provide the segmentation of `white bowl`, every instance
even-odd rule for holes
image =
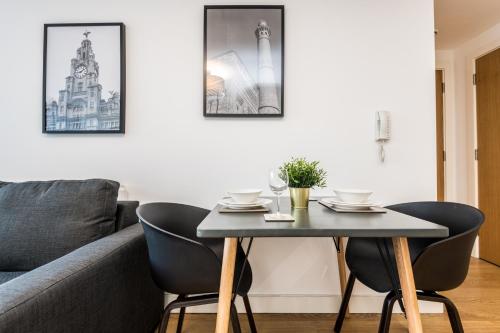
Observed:
[[[232,198],[235,203],[253,203],[257,201],[257,199],[262,192],[262,190],[260,189],[239,189],[241,190],[230,191],[229,190],[228,195]]]
[[[334,189],[334,191],[338,199],[344,202],[349,203],[366,203],[373,192],[368,190],[356,189]]]

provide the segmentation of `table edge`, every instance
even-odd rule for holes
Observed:
[[[260,237],[264,238],[273,237],[282,237],[305,238],[309,237],[313,238],[330,237],[347,237],[370,238],[391,238],[395,237],[418,238],[444,238],[449,237],[449,229],[443,226],[443,228],[435,229],[404,229],[395,231],[381,230],[372,230],[368,231],[350,230],[327,231],[321,230],[307,230],[307,235],[304,235],[304,230],[296,229],[267,229],[247,231],[237,230],[217,230],[219,229],[203,230],[197,229],[197,236],[201,238],[222,238],[245,237]]]

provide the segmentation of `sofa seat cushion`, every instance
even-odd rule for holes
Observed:
[[[27,272],[23,271],[14,271],[12,272],[0,271],[0,284],[2,284],[19,276]]]
[[[119,184],[113,181],[98,179],[78,180],[38,181],[18,183],[1,183],[0,192],[0,271],[26,271],[34,269],[60,257],[86,244],[113,233],[115,229],[115,219]]]

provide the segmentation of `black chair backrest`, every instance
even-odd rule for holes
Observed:
[[[220,261],[212,250],[200,242],[196,235],[196,228],[203,219],[208,215],[209,211],[198,207],[173,203],[148,203],[140,206],[136,211],[144,230],[148,248],[150,264],[154,281],[162,290],[175,294],[200,293],[216,284],[220,275],[221,265]],[[196,278],[197,283],[192,282]],[[200,276],[205,278],[200,280]]]
[[[481,211],[473,207],[463,204],[447,202],[414,202],[395,205],[386,208],[445,226],[449,228],[449,237],[442,239],[437,239],[423,250],[413,263],[414,276],[417,289],[428,291],[441,291],[448,290],[458,287],[465,279],[467,275],[473,246],[481,225],[485,218]]]

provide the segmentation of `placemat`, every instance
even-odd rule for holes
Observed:
[[[320,200],[319,199],[318,203],[336,212],[341,213],[385,213],[388,211],[384,208],[380,207],[371,207],[370,209],[362,210],[354,210],[344,209],[332,206]]]
[[[267,207],[263,207],[250,209],[233,209],[226,207],[223,206],[218,209],[219,213],[257,213],[268,212],[271,210]]]

